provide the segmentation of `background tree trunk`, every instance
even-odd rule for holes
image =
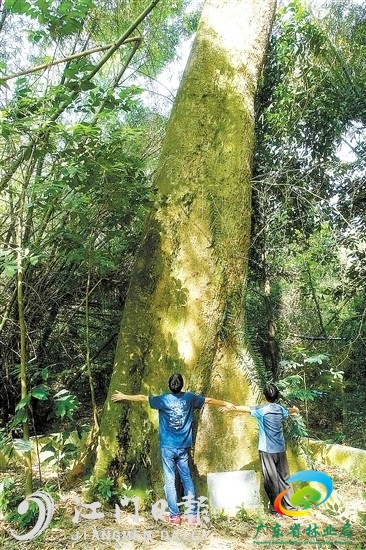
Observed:
[[[156,177],[156,199],[137,257],[125,306],[108,397],[103,411],[95,467],[96,479],[108,475],[127,476],[136,483],[152,486],[160,479],[160,461],[158,457],[157,414],[146,406],[113,404],[109,399],[116,389],[129,393],[157,394],[167,390],[167,378],[175,371],[181,371],[185,379],[185,389],[239,403],[254,402],[257,376],[245,337],[245,321],[243,311],[251,217],[251,170],[254,129],[254,98],[275,11],[275,0],[210,0],[205,4],[191,54],[168,126]],[[199,474],[204,476],[207,472],[242,468],[258,456],[254,423],[240,415],[233,417],[205,407],[199,420],[194,457]]]

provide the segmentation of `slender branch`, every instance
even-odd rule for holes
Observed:
[[[90,324],[89,303],[89,299],[92,292],[90,288],[91,276],[91,268],[89,264],[88,268],[88,272],[86,288],[85,301],[85,326],[86,348],[86,365],[91,395],[91,401],[93,413],[94,426],[92,427],[98,431],[99,429],[99,421],[94,388],[94,382],[92,373],[91,362],[90,337]],[[89,257],[88,260],[89,263]]]
[[[124,64],[121,69],[116,76],[110,88],[112,90],[116,88],[128,67],[132,59],[135,54],[141,43],[141,39],[137,42],[136,42]],[[103,110],[106,104],[107,98],[105,97],[101,103],[97,111],[96,112],[91,124],[95,124],[100,114]]]
[[[328,319],[325,325],[325,326],[329,327],[338,316],[341,312],[342,310],[353,297],[353,296],[349,295],[351,296],[347,296],[340,305],[340,306],[335,312],[330,319]]]
[[[308,264],[306,264],[306,269],[308,274],[308,278],[311,292],[315,305],[319,321],[321,332],[325,337],[327,337],[327,333],[324,326],[321,310],[316,294],[312,279],[311,272],[310,268]]]
[[[28,166],[22,186],[20,198],[19,211],[19,217],[17,241],[17,291],[20,347],[20,372],[21,400],[28,398],[27,375],[27,358],[26,343],[27,331],[25,317],[24,296],[23,292],[24,288],[23,267],[23,236],[25,221],[25,205],[26,191],[36,162],[34,158],[34,149]],[[32,491],[32,465],[31,454],[28,450],[25,454],[26,467],[25,465],[25,492],[27,497]],[[24,407],[25,417],[22,423],[23,435],[24,440],[29,441],[30,435],[29,408]]]
[[[91,358],[92,362],[96,360],[103,351],[115,340],[118,335],[118,331],[116,331],[109,337],[107,341],[103,343],[103,344],[96,352]],[[85,364],[80,367],[71,379],[67,381],[67,386],[69,389],[74,385],[84,372],[87,369],[86,364]],[[95,312],[94,314],[94,318],[96,316]]]
[[[327,341],[331,340],[335,341],[342,340],[347,340],[346,338],[338,337],[318,336],[302,335],[294,333],[289,333],[289,337],[290,336],[302,339],[314,341],[321,341],[325,340]]]
[[[0,18],[0,33],[2,30],[7,16],[7,12],[5,11],[3,11]],[[0,1],[0,5],[1,7],[1,3]]]
[[[18,293],[16,285],[12,295],[9,300],[6,308],[4,312],[3,317],[0,323],[0,332],[2,331],[8,319],[13,306],[17,298]]]
[[[87,77],[87,80],[91,79],[102,67],[110,58],[113,54],[122,44],[135,30],[138,26],[147,16],[154,8],[158,4],[160,0],[153,0],[149,5],[138,17],[113,46],[106,53],[102,58],[99,63]]]
[[[28,145],[22,148],[21,152],[11,165],[7,172],[4,175],[0,182],[0,192],[4,189],[20,166],[27,157],[34,144],[33,142]]]
[[[51,67],[59,64],[66,63],[70,61],[84,57],[91,54],[110,49],[114,46],[114,43],[103,46],[101,46],[86,50],[52,61],[35,66],[6,76],[0,77],[0,83],[13,79],[17,77],[34,73]],[[121,45],[126,45],[132,42],[141,42],[141,37],[130,37],[125,40]]]
[[[67,70],[70,66],[72,60],[68,60],[70,61],[67,61],[63,70],[63,74],[61,76],[60,81],[60,85],[63,86],[67,80],[66,72]],[[70,56],[75,54],[78,46],[78,41],[80,38],[80,33],[79,33],[75,40],[71,53],[69,54]],[[90,37],[88,36],[85,40],[81,48],[82,52],[86,50]]]

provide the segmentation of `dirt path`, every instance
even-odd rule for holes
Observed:
[[[338,469],[333,469],[330,473],[334,482],[334,492],[331,503],[311,511],[311,515],[296,521],[285,517],[274,518],[261,510],[249,518],[242,513],[240,519],[226,518],[222,516],[214,517],[209,525],[193,526],[185,524],[174,526],[167,525],[160,521],[155,521],[149,512],[140,512],[138,516],[139,522],[134,521],[133,511],[121,511],[118,518],[115,510],[110,507],[101,508],[104,517],[97,519],[87,519],[80,516],[77,523],[73,522],[76,517],[76,509],[89,513],[80,506],[75,505],[74,499],[79,498],[82,504],[82,486],[75,490],[61,493],[55,496],[55,510],[52,522],[42,535],[28,542],[17,541],[10,533],[10,529],[19,534],[20,530],[0,517],[0,548],[6,550],[16,550],[24,548],[31,550],[90,550],[136,550],[183,550],[187,549],[208,550],[257,550],[261,548],[280,550],[287,548],[335,549],[366,550],[366,500],[362,497],[366,489],[366,484],[359,481],[352,480],[350,475]],[[12,473],[21,479],[22,472]],[[0,474],[0,480],[7,474]],[[30,526],[24,532],[29,532]]]

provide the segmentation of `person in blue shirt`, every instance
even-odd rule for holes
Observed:
[[[156,396],[136,395],[129,395],[116,391],[112,397],[112,402],[127,401],[149,403],[150,407],[159,411],[159,439],[164,478],[164,489],[169,511],[166,522],[179,525],[181,519],[177,503],[177,496],[175,484],[175,469],[176,467],[183,487],[185,497],[191,494],[193,502],[195,498],[195,490],[189,467],[189,452],[192,445],[193,429],[193,410],[202,408],[204,404],[223,407],[227,410],[232,410],[235,406],[227,402],[189,392],[182,392],[183,384],[184,384],[182,374],[175,373],[170,376],[168,383],[170,392]],[[196,518],[192,517],[192,523],[196,523]],[[196,507],[194,506],[193,511],[195,516]]]
[[[279,398],[279,389],[272,383],[266,384],[263,393],[268,403],[258,406],[234,406],[234,408],[223,408],[222,411],[230,411],[244,413],[250,413],[252,417],[256,418],[259,428],[259,442],[258,446],[261,465],[264,481],[264,487],[270,502],[270,513],[276,514],[273,504],[276,498],[281,492],[290,487],[286,480],[289,476],[289,470],[286,453],[285,442],[283,431],[283,420],[287,418],[289,414],[298,414],[300,410],[296,407],[285,408],[277,402]],[[284,507],[288,509],[294,509],[289,500],[290,491],[284,495]]]

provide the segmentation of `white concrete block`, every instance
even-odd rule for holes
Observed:
[[[251,470],[238,471],[211,473],[207,474],[208,491],[210,506],[212,510],[218,511],[222,511],[230,516],[235,516],[240,508],[252,508],[260,505],[259,486],[259,481],[255,472]]]

